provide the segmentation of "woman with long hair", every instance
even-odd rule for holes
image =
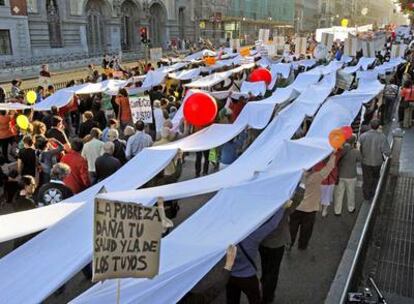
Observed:
[[[122,89],[120,89],[116,98],[116,103],[119,107],[118,116],[122,130],[124,130],[127,125],[132,123],[132,115],[130,106],[129,102],[128,93],[123,87]]]

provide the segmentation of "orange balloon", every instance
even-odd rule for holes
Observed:
[[[247,47],[245,47],[240,50],[240,55],[244,57],[249,56],[250,54],[250,49]]]
[[[337,128],[333,130],[332,130],[329,135],[329,142],[332,147],[336,150],[342,147],[343,145],[346,141],[345,135],[342,129],[341,128]]]
[[[210,66],[215,64],[216,62],[216,58],[214,57],[206,57],[205,56],[204,61],[205,64]]]

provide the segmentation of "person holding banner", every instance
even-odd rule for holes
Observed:
[[[228,280],[236,258],[237,252],[237,247],[233,245],[229,245],[226,251],[226,257],[224,258],[199,281],[197,285],[192,288],[177,304],[203,304],[212,303],[220,294],[224,286]]]
[[[238,250],[235,262],[228,282],[226,288],[227,304],[239,304],[240,302],[242,292],[247,296],[249,304],[257,304],[261,303],[261,298],[260,284],[257,275],[257,271],[258,269],[255,262],[256,258],[259,253],[259,245],[279,224],[285,212],[283,208],[277,211],[271,218],[253,232],[237,245]]]
[[[290,249],[294,244],[300,227],[298,246],[298,250],[306,250],[308,246],[313,230],[316,214],[321,208],[321,184],[324,179],[327,178],[330,173],[335,166],[336,158],[334,154],[332,154],[327,162],[322,162],[316,165],[304,174],[305,180],[304,182],[305,186],[305,191],[303,200],[296,209],[290,216],[290,226],[291,242]]]
[[[289,245],[291,241],[289,229],[289,216],[295,209],[303,199],[303,190],[299,185],[293,197],[284,205],[285,211],[283,217],[279,224],[261,243],[259,248],[262,273],[261,277],[262,293],[262,304],[273,303],[277,286],[280,268],[284,253],[285,247]]]

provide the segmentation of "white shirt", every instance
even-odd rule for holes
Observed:
[[[161,133],[165,119],[164,120],[163,112],[161,108],[154,108],[153,113],[154,111],[154,116],[156,132],[159,133]]]
[[[101,141],[95,138],[93,138],[93,139],[85,144],[82,151],[81,155],[87,160],[88,166],[88,171],[91,172],[95,172],[95,162],[97,158],[103,154],[103,147],[104,143]]]

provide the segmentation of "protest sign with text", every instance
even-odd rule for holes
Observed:
[[[161,60],[162,56],[162,48],[151,48],[150,51],[150,59],[153,61],[157,61]]]
[[[162,216],[160,210],[155,207],[148,207],[133,203],[126,203],[101,199],[95,199],[94,222],[93,251],[93,282],[115,278],[151,278],[158,274],[159,268],[160,243],[162,234]]]
[[[141,120],[145,123],[153,123],[152,109],[150,100],[149,96],[144,95],[146,96],[134,97],[130,97],[129,100],[133,121],[134,123],[140,120]]]

